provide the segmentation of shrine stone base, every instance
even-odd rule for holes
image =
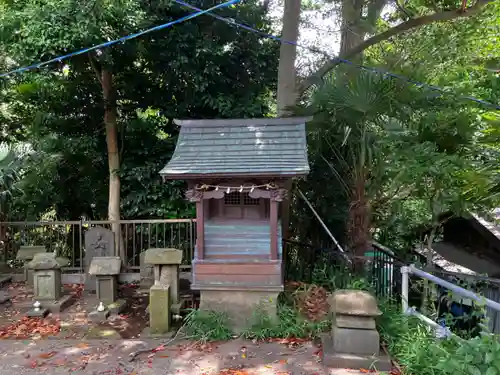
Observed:
[[[239,290],[200,290],[200,310],[213,311],[219,311],[227,314],[233,329],[237,333],[249,327],[252,323],[256,311],[260,311],[273,318],[277,318],[277,301],[280,291],[261,291]]]
[[[388,372],[392,370],[392,364],[389,357],[381,355],[376,356],[342,353],[336,352],[334,349],[334,342],[332,336],[328,334],[324,334],[321,336],[323,359],[323,364],[328,367],[337,368],[365,369],[374,370],[381,372]]]

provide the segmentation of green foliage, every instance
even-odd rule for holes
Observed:
[[[436,339],[429,328],[415,318],[402,315],[399,305],[388,301],[381,305],[382,315],[379,321],[379,330],[384,341],[387,345],[389,351],[403,368],[406,375],[429,375],[456,374],[473,375],[496,374],[500,373],[500,346],[498,336],[488,334],[465,340],[454,337],[444,340]]]
[[[327,319],[317,322],[312,322],[304,318],[293,308],[282,303],[278,307],[278,317],[272,318],[262,308],[258,308],[254,313],[250,326],[243,333],[243,337],[250,339],[262,340],[272,338],[315,338],[321,333],[327,330],[332,323]]]
[[[201,342],[229,340],[232,336],[232,332],[230,328],[227,315],[223,313],[214,311],[193,310],[186,316],[184,325],[188,337],[197,340]]]
[[[183,184],[179,182],[162,182],[158,173],[170,158],[174,149],[178,130],[171,120],[175,118],[260,117],[268,114],[277,76],[277,45],[273,42],[263,41],[257,36],[205,16],[93,53],[81,55],[39,70],[11,76],[1,81],[0,126],[10,142],[24,140],[31,144],[37,154],[24,165],[23,179],[20,183],[23,194],[17,195],[10,219],[39,219],[44,213],[54,209],[59,219],[102,219],[107,216],[108,194],[108,177],[106,143],[103,127],[103,105],[101,88],[93,65],[106,66],[113,74],[113,85],[117,92],[118,135],[121,163],[121,213],[124,219],[190,217],[195,209],[183,199]],[[141,2],[125,0],[97,0],[81,6],[72,0],[14,1],[1,1],[0,66],[6,69],[56,57],[78,49],[136,32],[185,16],[189,12],[170,1]],[[270,27],[264,8],[255,2],[247,2],[235,8],[221,9],[219,15],[237,18],[265,31]],[[214,4],[202,0],[193,4],[204,9]]]

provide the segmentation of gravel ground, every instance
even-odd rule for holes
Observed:
[[[67,374],[85,374],[162,375],[175,374],[210,375],[214,374],[225,375],[269,374],[318,375],[355,375],[363,372],[351,370],[327,370],[319,363],[318,348],[308,342],[299,344],[287,342],[255,343],[238,339],[223,343],[206,345],[181,342],[164,347],[159,346],[161,341],[121,340],[101,340],[85,341],[51,340],[24,341],[18,340],[0,340],[0,375],[36,374],[45,373],[50,375]],[[140,354],[133,363],[129,361],[129,354],[137,350],[157,347],[155,352]]]

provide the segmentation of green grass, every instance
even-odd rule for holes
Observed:
[[[500,375],[500,344],[499,337],[494,335],[486,335],[467,340],[456,338],[442,340],[436,339],[430,329],[416,318],[404,316],[400,311],[399,305],[390,303],[380,303],[383,314],[378,321],[380,335],[387,346],[389,352],[402,368],[405,375]]]

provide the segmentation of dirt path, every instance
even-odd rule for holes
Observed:
[[[153,375],[183,374],[196,375],[230,375],[265,374],[322,375],[332,374],[341,375],[355,375],[363,372],[351,370],[331,370],[323,368],[319,361],[318,348],[309,342],[305,343],[276,342],[256,344],[249,341],[235,340],[219,344],[204,345],[182,342],[164,347],[159,347],[155,353],[141,355],[133,362],[129,362],[129,353],[148,347],[158,347],[160,341],[120,340],[107,341],[103,340],[86,341],[40,340],[36,341],[2,340],[0,344],[0,375],[39,374],[44,373],[52,375],[64,374]]]

